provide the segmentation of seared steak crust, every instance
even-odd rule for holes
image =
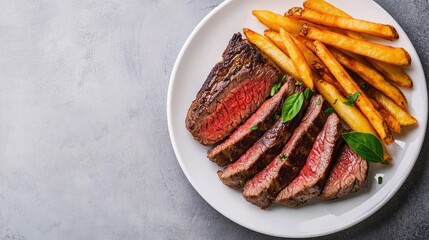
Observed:
[[[323,187],[331,166],[335,159],[335,155],[342,145],[342,141],[341,134],[344,130],[338,116],[333,112],[328,118],[322,130],[317,137],[308,156],[306,163],[296,178],[276,196],[276,202],[291,207],[296,207],[306,202],[321,193]]]
[[[266,167],[247,183],[244,188],[243,195],[246,200],[262,208],[269,207],[279,191],[285,187],[294,179],[305,163],[308,154],[316,137],[321,130],[325,122],[326,118],[324,111],[327,104],[321,95],[316,95],[311,98],[309,106],[302,121],[286,145],[278,156]]]
[[[338,159],[332,168],[323,190],[319,198],[323,200],[328,200],[340,198],[344,197],[351,193],[355,192],[363,188],[367,187],[368,163],[357,155],[348,145],[345,145]]]
[[[281,113],[282,105],[286,97],[294,93],[303,91],[304,87],[295,85],[296,81],[291,77],[289,77],[284,84],[276,94],[265,102],[262,105],[254,114],[230,136],[223,142],[208,152],[208,158],[217,164],[222,167],[234,162],[254,144],[276,121],[276,114],[278,117]],[[258,127],[255,129],[250,129],[254,126]]]
[[[265,167],[277,156],[283,148],[300,122],[302,117],[304,114],[308,101],[305,101],[303,106],[296,117],[290,121],[283,123],[282,119],[278,119],[276,123],[244,154],[234,163],[229,166],[224,170],[218,172],[219,177],[223,183],[235,189],[239,189],[243,188],[245,183]]]
[[[209,145],[218,142],[228,136],[233,130],[247,119],[255,110],[259,108],[269,95],[271,87],[281,76],[281,72],[276,65],[267,60],[253,45],[246,40],[243,40],[241,34],[238,33],[233,36],[223,54],[223,59],[214,66],[190,107],[187,114],[186,121],[186,126],[196,140],[205,145]]]

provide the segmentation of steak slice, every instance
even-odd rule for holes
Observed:
[[[329,200],[339,198],[346,196],[351,193],[355,192],[363,188],[367,187],[367,180],[368,170],[369,166],[367,162],[360,157],[347,145],[345,145],[338,159],[332,168],[323,190],[320,196],[320,199],[325,200]]]
[[[279,80],[282,75],[278,67],[262,55],[257,48],[246,40],[243,40],[240,32],[233,35],[223,54],[223,59],[214,66],[190,107],[185,121],[187,128],[196,140],[205,145],[209,145],[218,142],[228,136],[233,130],[247,119],[255,110],[259,108],[269,95],[272,85]]]
[[[286,146],[282,149],[281,154],[274,158],[272,162],[248,182],[246,184],[244,188],[243,195],[246,200],[258,206],[263,209],[269,207],[279,191],[285,187],[294,179],[305,163],[308,154],[316,137],[321,130],[325,122],[326,118],[324,113],[327,103],[321,95],[314,95],[311,99],[308,107],[302,121],[292,135]]]
[[[277,118],[274,116],[281,114],[282,105],[286,97],[296,92],[304,90],[303,86],[296,86],[294,78],[289,77],[279,91],[279,92],[262,104],[262,105],[247,121],[236,130],[233,133],[228,139],[208,152],[208,158],[217,164],[222,167],[234,162],[254,144],[275,122]],[[253,125],[257,127],[257,129],[252,130]]]
[[[278,155],[285,145],[300,122],[302,117],[304,114],[308,102],[306,99],[300,111],[295,118],[283,124],[283,119],[278,119],[276,123],[243,155],[234,163],[229,166],[224,170],[218,172],[218,176],[225,185],[235,189],[240,189],[244,187],[245,183],[264,168]]]
[[[278,194],[275,201],[289,207],[296,207],[319,195],[322,190],[331,166],[335,159],[335,155],[343,144],[341,134],[344,130],[338,116],[334,113],[328,116],[328,117],[322,130],[317,137],[309,154],[305,164],[296,178],[285,188]]]

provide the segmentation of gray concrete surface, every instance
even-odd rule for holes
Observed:
[[[166,94],[172,67],[182,45],[192,30],[203,17],[219,4],[221,0],[182,1],[164,0],[84,0],[66,1],[25,0],[21,1],[0,1],[0,239],[266,239],[272,238],[246,229],[230,221],[211,208],[194,190],[182,172],[175,158],[168,135],[166,116]],[[429,239],[429,143],[426,138],[423,150],[411,175],[391,201],[369,219],[349,229],[321,239]],[[398,0],[377,0],[404,28],[417,50],[424,65],[425,74],[429,77],[429,4],[427,0],[402,1]]]

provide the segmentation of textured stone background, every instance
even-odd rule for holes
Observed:
[[[170,74],[177,55],[186,38],[201,19],[222,0],[187,1],[161,0],[80,0],[70,1],[18,0],[0,2],[0,239],[269,239],[273,239],[246,229],[230,221],[215,211],[199,196],[186,179],[175,158],[168,135],[166,117],[166,97]],[[423,150],[411,175],[391,201],[369,219],[349,229],[321,239],[429,239],[429,144],[426,138]],[[398,0],[377,0],[404,28],[417,50],[423,63],[426,76],[429,76],[429,4],[427,0],[402,1]]]

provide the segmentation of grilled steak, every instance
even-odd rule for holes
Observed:
[[[319,195],[321,192],[331,166],[335,159],[335,154],[341,148],[339,148],[342,144],[341,134],[344,130],[338,116],[333,112],[327,119],[325,124],[322,130],[317,137],[309,154],[305,164],[296,178],[276,196],[276,202],[291,207],[296,207]]]
[[[282,105],[286,97],[298,91],[303,91],[303,86],[296,86],[294,78],[289,77],[279,91],[279,92],[269,99],[242,125],[236,130],[233,133],[228,139],[208,152],[208,158],[220,166],[225,166],[235,161],[253,145],[274,123],[276,120],[276,115],[280,115],[281,111]],[[251,129],[255,125],[257,129]]]
[[[310,102],[302,121],[292,135],[290,139],[279,155],[266,167],[248,182],[246,184],[244,188],[243,195],[246,200],[262,208],[269,207],[279,191],[285,187],[294,179],[305,163],[308,154],[316,137],[324,125],[326,118],[324,111],[327,104],[321,95],[316,95],[311,98]]]
[[[218,172],[219,177],[223,183],[233,188],[238,189],[243,188],[245,183],[265,167],[278,155],[285,145],[300,122],[305,110],[308,101],[305,101],[303,106],[297,116],[293,120],[283,123],[283,119],[278,119],[276,123],[243,155],[234,163],[229,166],[224,170]]]
[[[332,168],[323,190],[320,196],[320,199],[325,200],[329,200],[343,197],[349,194],[357,191],[367,186],[368,163],[357,155],[348,145],[345,145],[338,159]]]
[[[223,54],[223,59],[214,66],[190,107],[187,114],[186,121],[186,126],[196,140],[205,145],[209,145],[218,142],[228,136],[233,130],[247,119],[255,110],[259,108],[269,95],[272,85],[281,78],[281,72],[276,65],[272,63],[261,55],[258,49],[246,40],[242,40],[241,33],[234,34]]]

